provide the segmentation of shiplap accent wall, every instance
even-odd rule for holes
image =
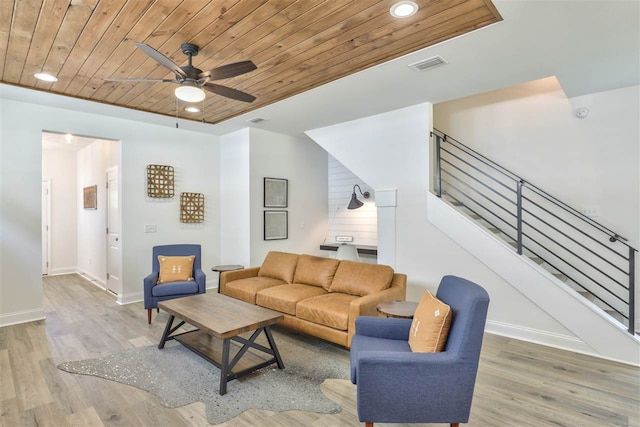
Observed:
[[[340,235],[353,236],[353,243],[357,245],[377,246],[377,209],[375,205],[375,193],[370,187],[335,158],[329,155],[328,160],[328,232],[324,243],[329,244],[336,243],[335,236]],[[372,194],[368,200],[362,197],[356,188],[357,198],[365,203],[360,209],[351,210],[347,209],[351,196],[354,184],[359,184],[363,192],[368,191]]]

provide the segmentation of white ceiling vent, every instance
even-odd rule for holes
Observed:
[[[417,71],[421,71],[444,64],[447,64],[447,61],[442,58],[442,57],[438,55],[430,58],[407,65],[411,68]]]
[[[255,124],[259,123],[263,121],[265,121],[265,119],[260,117],[253,117],[255,118],[248,119],[247,122]]]

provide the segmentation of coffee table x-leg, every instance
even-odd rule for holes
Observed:
[[[279,369],[285,368],[269,326],[258,327],[248,339],[238,336],[234,336],[222,339],[222,353],[220,361],[203,345],[198,345],[202,340],[207,341],[211,338],[207,333],[198,329],[174,335],[175,331],[185,324],[184,320],[174,327],[172,326],[176,316],[170,315],[158,347],[162,349],[167,341],[175,339],[185,346],[221,369],[219,392],[223,396],[227,391],[227,382],[266,366],[276,363]],[[250,347],[274,357],[259,363],[245,368],[237,372],[232,371]],[[243,345],[230,360],[230,345],[232,340]],[[263,331],[270,346],[268,348],[255,342],[256,340]]]

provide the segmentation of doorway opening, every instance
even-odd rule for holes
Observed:
[[[45,197],[43,193],[43,275],[47,266],[47,275],[55,275],[77,273],[103,289],[109,290],[120,299],[122,291],[119,281],[120,251],[115,252],[111,250],[107,228],[110,221],[116,223],[119,234],[120,213],[117,198],[119,194],[119,141],[48,131],[42,131],[42,174],[44,194],[44,181],[48,182],[48,206],[45,207]],[[117,274],[113,274],[115,282],[109,280],[112,266],[117,267]],[[108,180],[112,180],[113,190],[107,190]],[[47,221],[45,221],[45,208],[47,208]],[[110,202],[110,196],[116,200]],[[122,237],[118,235],[118,243]]]

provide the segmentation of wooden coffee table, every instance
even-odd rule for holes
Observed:
[[[167,341],[174,339],[221,369],[219,393],[222,395],[226,394],[228,381],[247,374],[257,369],[277,363],[278,368],[284,369],[284,365],[269,327],[284,318],[281,313],[254,305],[229,297],[215,293],[206,293],[159,302],[159,307],[170,314],[158,348],[162,349]],[[194,330],[173,335],[185,323],[195,326]],[[256,343],[256,339],[263,331],[270,347]],[[237,351],[230,361],[230,350],[232,340]],[[248,340],[238,334],[254,331]],[[172,326],[176,317],[182,320],[178,325]]]

